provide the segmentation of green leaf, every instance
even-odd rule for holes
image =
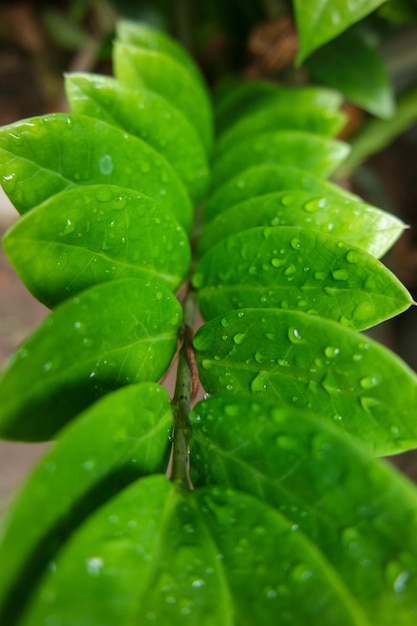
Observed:
[[[257,80],[240,83],[228,91],[214,106],[214,111],[216,127],[220,133],[233,124],[242,116],[256,113],[262,108],[266,106],[288,107],[289,109],[301,107],[319,107],[330,112],[336,112],[343,102],[340,94],[327,88],[322,87],[308,86],[300,88],[286,87],[280,87],[275,83]]]
[[[212,172],[212,184],[215,189],[243,171],[255,165],[269,165],[273,164],[284,165],[304,170],[320,178],[327,178],[339,166],[349,152],[350,148],[346,143],[336,140],[318,136],[302,131],[276,131],[269,133],[260,133],[253,137],[236,142],[232,147],[220,154],[214,162]]]
[[[207,86],[198,67],[192,58],[181,45],[171,37],[157,29],[153,28],[147,23],[139,23],[124,19],[119,19],[116,25],[116,31],[117,41],[122,43],[127,44],[152,51],[159,51],[171,57],[181,64],[189,73],[193,75],[194,80],[200,83],[201,87],[207,92]]]
[[[275,164],[273,165],[253,165],[223,184],[213,192],[205,207],[204,216],[205,220],[209,220],[224,211],[246,200],[273,192],[284,191],[306,191],[334,197],[338,200],[344,200],[361,201],[358,197],[341,188],[310,173],[292,166]]]
[[[326,424],[295,410],[281,410],[274,405],[234,398],[210,398],[195,407],[191,445],[193,480],[197,486],[204,484],[219,484],[251,494],[266,501],[291,520],[294,534],[302,532],[310,538],[335,569],[368,617],[370,624],[411,626],[417,619],[417,497],[415,487],[389,465],[371,456],[351,440]]]
[[[134,89],[111,77],[85,73],[66,74],[65,83],[67,95],[72,112],[97,118],[119,127],[125,131],[138,137],[149,144],[166,158],[186,187],[192,199],[197,200],[201,199],[207,191],[209,179],[208,164],[202,144],[190,122],[166,99],[154,92],[144,89]]]
[[[307,67],[315,80],[320,81],[344,93],[347,98],[367,111],[381,118],[389,118],[393,116],[395,108],[393,92],[388,73],[381,57],[374,43],[369,40],[365,33],[357,29],[351,29],[316,52],[307,63]]]
[[[212,114],[208,98],[200,83],[180,64],[173,58],[162,52],[149,50],[115,42],[113,54],[114,73],[118,79],[132,87],[138,88],[145,87],[161,95],[173,104],[193,125],[206,151],[210,153],[212,142]]]
[[[4,438],[36,441],[52,437],[65,423],[100,397],[112,390],[131,383],[146,381],[157,381],[167,369],[175,351],[181,318],[180,304],[168,289],[154,281],[150,284],[140,279],[125,279],[105,283],[89,288],[78,296],[62,303],[22,345],[13,355],[0,378],[0,436]]]
[[[174,291],[188,274],[190,259],[190,248],[185,230],[160,205],[140,193],[109,185],[93,186],[72,188],[55,195],[25,215],[13,225],[4,238],[4,250],[23,282],[35,297],[50,307],[88,287],[98,283],[123,278],[157,279]]]
[[[162,387],[153,383],[143,383],[138,385],[132,385],[108,395],[77,418],[72,424],[59,434],[58,441],[39,463],[24,485],[8,512],[0,543],[0,561],[7,564],[7,574],[0,578],[0,622],[10,624],[35,586],[38,578],[47,567],[58,546],[69,538],[89,515],[123,488],[141,476],[155,472],[163,472],[166,466],[169,436],[173,423],[168,394]]]
[[[376,257],[381,257],[393,244],[398,239],[405,227],[404,223],[396,217],[365,203],[353,195],[335,194],[327,191],[321,194],[304,191],[285,191],[256,196],[238,204],[219,214],[204,227],[198,243],[198,249],[200,256],[221,240],[237,232],[258,226],[283,226],[290,225],[314,229],[342,239],[349,244],[361,248]]]
[[[415,0],[390,0],[381,7],[379,13],[384,18],[402,24],[413,24],[417,23],[417,6]]]
[[[289,108],[288,104],[280,103],[262,107],[259,111],[241,117],[224,132],[219,137],[216,143],[216,156],[231,147],[234,143],[266,131],[270,132],[278,130],[301,130],[323,136],[333,137],[340,131],[347,117],[342,112],[329,110],[316,106],[299,106]]]
[[[381,263],[360,249],[347,245],[335,237],[305,228],[282,226],[274,228],[253,228],[234,234],[213,247],[203,256],[196,269],[192,282],[198,290],[198,301],[203,317],[208,320],[232,309],[239,309],[252,307],[293,309],[336,320],[343,320],[344,325],[358,329],[368,328],[407,309],[413,301],[409,293],[396,277]]]
[[[290,526],[279,513],[249,495],[216,489],[203,489],[183,495],[162,476],[154,476],[140,481],[128,488],[91,518],[56,558],[56,571],[47,573],[40,590],[22,622],[22,626],[45,624],[52,616],[59,618],[62,626],[79,623],[87,613],[92,624],[134,625],[153,621],[160,626],[210,624],[272,624],[279,614],[285,624],[345,625],[366,624],[356,604],[334,572],[300,533],[293,533]]]
[[[296,23],[299,37],[299,48],[296,61],[299,66],[311,52],[331,40],[351,26],[381,6],[387,0],[312,0],[307,3],[303,0],[294,0],[294,7]]]
[[[186,190],[167,161],[146,143],[102,121],[83,116],[56,113],[17,122],[0,128],[0,169],[1,183],[6,193],[19,212],[24,213],[60,191],[71,187],[95,184],[114,184],[138,191],[158,201],[163,207],[174,215],[187,232],[191,229],[192,209]]]
[[[401,359],[384,347],[362,335],[335,322],[299,312],[274,309],[247,309],[228,313],[207,323],[197,331],[194,342],[198,367],[202,384],[209,394],[243,395],[273,400],[279,405],[302,409],[336,424],[340,430],[360,438],[377,454],[392,454],[417,446],[417,376]]]

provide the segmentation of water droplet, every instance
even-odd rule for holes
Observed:
[[[194,588],[200,588],[204,586],[206,584],[204,580],[200,579],[197,579],[193,581],[191,585]]]
[[[348,263],[353,264],[359,263],[361,260],[361,256],[359,252],[354,250],[349,250],[346,255],[345,258]]]
[[[202,364],[203,368],[206,370],[208,370],[212,368],[214,364],[213,364],[211,360],[205,359],[203,359]]]
[[[348,271],[345,269],[336,269],[331,272],[334,279],[340,281],[344,281],[348,279],[349,275]]]
[[[272,258],[270,262],[271,264],[274,268],[278,268],[285,264],[285,261],[274,257],[275,258]]]
[[[108,202],[113,198],[113,194],[110,188],[105,185],[101,185],[96,192],[95,196],[97,201],[102,203],[107,202]]]
[[[99,168],[101,173],[106,176],[111,174],[113,170],[113,161],[111,156],[109,155],[104,155],[99,161]]]
[[[86,561],[86,568],[87,572],[90,576],[94,576],[96,577],[100,575],[102,569],[104,564],[102,559],[98,557],[94,557],[89,559]]]
[[[309,213],[313,213],[319,210],[325,203],[325,199],[324,198],[317,200],[318,199],[311,200],[307,202],[303,205],[303,209],[307,212]]]
[[[236,333],[233,337],[233,342],[238,345],[242,344],[243,342],[246,338],[246,333]]]
[[[303,342],[301,335],[299,331],[299,330],[294,327],[290,327],[288,330],[288,337],[291,342],[291,343],[298,344]]]
[[[296,272],[296,268],[293,263],[285,269],[284,273],[286,276],[290,276]]]
[[[331,346],[327,346],[324,351],[327,358],[335,358],[339,353],[340,352],[339,348],[338,348]]]
[[[290,243],[291,243],[291,247],[294,249],[300,249],[301,245],[301,241],[297,238],[293,238]]]
[[[63,229],[59,234],[60,236],[64,236],[70,234],[74,231],[75,227],[75,223],[69,218],[67,218]]]
[[[239,318],[243,318],[245,314],[244,311],[238,311],[237,316]]]
[[[373,388],[374,387],[378,384],[379,380],[377,376],[371,376],[369,377],[365,377],[360,380],[360,386],[364,389],[368,390]]]
[[[296,201],[296,197],[292,196],[294,195],[287,194],[287,195],[282,196],[281,200],[281,204],[284,206],[292,206]]]
[[[268,386],[267,372],[261,371],[260,371],[251,382],[251,391],[255,393],[260,392],[262,392],[266,390]]]
[[[264,355],[259,351],[258,350],[255,354],[255,359],[258,363],[262,363],[265,359]]]
[[[320,281],[325,279],[327,275],[327,272],[323,271],[318,271],[314,272],[314,279],[319,280],[321,280]]]

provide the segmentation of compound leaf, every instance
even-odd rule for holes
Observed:
[[[385,462],[373,458],[360,446],[325,423],[295,410],[283,410],[273,404],[230,397],[226,398],[210,398],[195,406],[191,447],[193,478],[197,493],[201,485],[217,484],[255,495],[277,509],[291,521],[293,533],[302,532],[311,539],[336,570],[372,624],[390,626],[394,623],[407,626],[415,622],[417,615],[415,599],[417,591],[417,496],[415,487]]]
[[[284,226],[273,228],[253,228],[234,234],[210,249],[202,258],[197,267],[193,279],[193,284],[198,290],[199,305],[204,318],[210,319],[230,310],[254,307],[295,309],[343,322],[346,326],[358,329],[368,328],[407,309],[413,301],[407,290],[383,264],[358,248],[354,248],[333,237],[309,229]]]
[[[165,470],[170,433],[173,423],[168,394],[164,388],[154,383],[141,383],[115,391],[93,405],[58,435],[58,441],[39,463],[24,485],[8,512],[0,543],[0,561],[7,564],[7,575],[0,578],[0,622],[11,624],[56,550],[93,511],[140,476]]]
[[[56,113],[17,122],[0,128],[0,171],[3,188],[18,212],[25,213],[51,196],[70,187],[97,184],[114,184],[138,191],[154,199],[175,216],[179,223],[189,232],[191,225],[192,208],[189,198],[183,185],[166,159],[143,141],[103,121],[84,116]]]
[[[13,225],[4,238],[4,249],[22,280],[35,297],[50,307],[88,287],[101,282],[122,278],[158,279],[173,291],[179,286],[187,274],[190,260],[190,248],[185,230],[158,203],[139,193],[115,186],[105,185],[72,188],[54,195],[25,215]]]
[[[97,399],[110,391],[131,383],[158,380],[168,368],[176,348],[178,332],[181,321],[181,307],[171,292],[154,280],[151,284],[139,279],[122,279],[96,285],[59,305],[38,329],[15,352],[2,374],[0,381],[0,433],[3,438],[37,441],[52,437],[64,424]]]
[[[343,431],[360,438],[377,454],[394,454],[417,445],[417,427],[415,417],[417,406],[417,376],[404,362],[386,348],[341,324],[304,313],[279,309],[245,309],[231,312],[204,324],[195,335],[194,344],[201,381],[207,393],[234,396],[241,394],[255,398],[274,400],[278,405],[301,409],[334,423]]]

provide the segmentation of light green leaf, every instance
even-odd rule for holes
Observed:
[[[255,398],[274,400],[279,405],[302,409],[336,424],[340,430],[360,438],[377,454],[393,454],[417,446],[417,376],[404,362],[386,348],[362,335],[335,322],[299,312],[274,309],[246,309],[230,312],[207,323],[197,331],[194,342],[201,381],[208,394],[246,395]]]
[[[306,106],[289,107],[285,102],[261,107],[259,111],[241,117],[224,132],[219,137],[216,143],[215,155],[218,155],[232,146],[234,143],[266,131],[271,132],[279,130],[301,130],[322,136],[332,137],[338,133],[344,125],[346,118],[344,113],[310,105]]]
[[[415,487],[389,465],[372,457],[351,440],[326,424],[295,410],[282,410],[271,404],[234,398],[210,398],[195,407],[191,445],[191,458],[194,485],[219,484],[251,494],[266,501],[291,520],[293,533],[305,533],[333,566],[367,616],[370,624],[410,626],[417,620],[417,499]]]
[[[212,142],[212,114],[208,98],[200,83],[184,67],[173,58],[162,52],[149,50],[120,43],[116,41],[113,52],[114,73],[117,78],[131,87],[139,88],[145,87],[161,95],[173,104],[193,125],[206,151],[210,153]]]
[[[65,83],[67,95],[72,112],[97,118],[119,127],[125,131],[138,137],[149,144],[166,158],[186,187],[192,199],[197,200],[201,199],[207,191],[209,179],[208,164],[202,144],[191,123],[167,100],[155,92],[144,89],[134,89],[111,77],[85,73],[66,74]]]
[[[212,173],[212,184],[215,189],[252,166],[277,164],[301,169],[319,178],[327,178],[340,165],[349,152],[349,147],[346,143],[336,140],[318,136],[302,131],[277,131],[270,133],[261,133],[247,139],[237,142],[214,161]]]
[[[381,6],[387,0],[312,0],[307,3],[303,0],[294,0],[294,7],[296,23],[300,43],[296,61],[298,65],[314,50],[331,40],[351,26]]]
[[[162,626],[171,626],[176,624],[210,626],[214,623],[231,626],[235,624],[273,624],[277,615],[283,616],[281,622],[290,626],[305,624],[332,626],[336,624],[365,626],[366,622],[356,604],[333,570],[301,533],[294,533],[284,518],[270,507],[249,495],[217,489],[203,489],[183,495],[161,475],[138,481],[92,516],[56,558],[56,571],[47,573],[41,588],[22,621],[22,626],[40,625],[55,615],[63,626],[79,623],[88,612],[90,624],[107,624],[131,626],[152,621]]]
[[[342,97],[339,93],[324,87],[307,86],[302,88],[280,87],[275,83],[257,80],[240,83],[229,90],[219,101],[214,103],[214,112],[216,128],[220,133],[233,124],[242,116],[256,113],[265,106],[272,106],[293,108],[304,107],[319,107],[327,111],[337,112],[342,103]]]
[[[253,165],[231,179],[215,190],[209,199],[205,207],[204,216],[205,220],[209,220],[217,215],[246,200],[273,192],[284,191],[306,191],[334,197],[338,200],[344,200],[361,201],[359,197],[328,181],[323,180],[301,169],[294,167],[275,164],[273,165]]]
[[[169,398],[164,388],[154,383],[142,383],[114,392],[95,404],[59,434],[58,441],[39,463],[16,497],[5,521],[0,544],[0,561],[7,565],[7,573],[0,578],[0,622],[10,624],[33,588],[60,544],[65,542],[89,515],[123,488],[141,476],[155,472],[163,472],[166,468],[169,437],[173,424]]]
[[[337,194],[336,188],[328,186],[323,193],[304,191],[284,191],[255,196],[244,201],[219,214],[204,227],[198,243],[200,256],[221,240],[237,232],[257,226],[275,226],[290,225],[314,229],[340,238],[350,244],[361,248],[376,257],[381,257],[402,234],[405,224],[395,216],[385,212],[365,203],[352,194],[349,196],[343,193]]]
[[[181,64],[193,77],[201,86],[207,92],[207,86],[198,67],[191,56],[186,51],[183,46],[179,45],[177,41],[165,33],[158,29],[154,28],[148,24],[136,22],[124,19],[119,19],[116,25],[116,31],[117,41],[122,43],[127,44],[152,51],[158,51],[168,55]]]
[[[174,215],[178,221],[188,232],[191,228],[192,212],[191,203],[183,185],[165,158],[141,140],[99,120],[83,116],[56,113],[17,122],[0,128],[0,180],[5,192],[19,212],[24,213],[58,192],[71,187],[95,184],[114,184],[138,191],[158,201],[163,207]]]
[[[4,438],[37,441],[52,437],[65,423],[100,397],[112,390],[135,382],[156,381],[165,373],[175,352],[179,327],[181,323],[181,309],[179,303],[169,290],[155,281],[151,284],[139,279],[125,279],[100,284],[61,304],[21,346],[13,355],[0,378],[0,436]]]
[[[393,92],[388,73],[381,57],[374,43],[369,40],[365,33],[357,29],[351,29],[316,52],[306,64],[313,78],[341,91],[347,98],[367,111],[381,118],[388,118],[393,116],[395,108]]]
[[[336,320],[343,320],[344,325],[358,329],[368,328],[407,309],[413,301],[409,293],[396,277],[381,263],[358,248],[350,246],[336,238],[310,229],[286,226],[273,228],[253,228],[234,234],[213,247],[203,256],[196,269],[192,282],[198,290],[198,300],[203,317],[208,320],[230,310],[253,307],[293,309]]]
[[[84,289],[97,283],[123,278],[157,279],[172,290],[177,288],[188,273],[190,260],[190,248],[185,230],[158,203],[136,192],[109,185],[93,185],[68,189],[53,196],[25,215],[13,225],[4,238],[4,250],[22,280],[33,295],[46,305],[51,307]]]

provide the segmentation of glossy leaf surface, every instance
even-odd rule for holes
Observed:
[[[7,564],[7,576],[0,577],[0,623],[11,624],[21,610],[24,603],[58,546],[70,537],[89,515],[123,488],[141,476],[155,472],[165,472],[170,434],[173,424],[168,394],[163,387],[152,383],[140,383],[117,391],[96,403],[59,434],[58,441],[39,463],[22,488],[9,511],[0,543],[0,561]]]
[[[78,296],[62,303],[12,356],[0,379],[0,433],[3,438],[37,441],[50,438],[69,420],[101,396],[115,389],[131,383],[146,381],[158,381],[169,365],[176,348],[178,331],[181,323],[181,309],[179,303],[169,290],[155,281],[151,284],[139,279],[125,279],[102,284],[89,288]]]
[[[416,447],[417,439],[416,411],[417,407],[417,375],[394,354],[379,344],[337,323],[300,312],[274,309],[245,309],[228,313],[205,324],[196,333],[194,344],[201,381],[207,393],[234,396],[242,394],[250,397],[273,400],[279,405],[305,410],[337,425],[339,429],[360,438],[377,454],[389,454]]]
[[[261,133],[248,139],[237,142],[231,147],[220,155],[213,163],[212,182],[214,189],[252,166],[276,164],[299,168],[319,178],[326,178],[340,165],[349,152],[349,148],[347,144],[337,140],[317,136],[311,133],[300,131],[277,131],[270,133]]]
[[[374,115],[384,118],[392,117],[395,108],[393,94],[389,76],[381,57],[375,47],[361,31],[356,29],[351,29],[316,52],[308,62],[308,68],[314,80],[323,82],[344,93],[348,99]]]
[[[200,84],[183,66],[170,56],[158,51],[153,51],[116,42],[113,54],[114,73],[117,78],[132,87],[139,88],[143,86],[163,96],[182,112],[185,117],[192,123],[207,152],[210,152],[212,141],[212,117],[211,110],[207,96]],[[165,77],[162,81],[161,76]]]
[[[333,39],[349,27],[362,19],[383,4],[386,0],[313,0],[307,3],[303,0],[294,0],[294,7],[296,22],[300,43],[297,58],[298,65],[314,50]]]
[[[209,176],[207,161],[202,144],[190,122],[167,100],[158,94],[143,88],[133,89],[111,77],[85,73],[73,73],[67,75],[65,81],[67,95],[72,111],[77,114],[86,115],[97,118],[119,127],[148,143],[166,158],[185,185],[191,197],[195,200],[200,199],[207,191]]]
[[[305,107],[320,107],[329,111],[337,111],[342,102],[342,97],[338,92],[322,87],[307,86],[302,88],[278,87],[275,83],[257,80],[240,83],[229,90],[214,106],[215,125],[219,133],[235,123],[238,118],[250,114],[255,113],[265,106],[273,106],[294,108]]]
[[[94,624],[107,623],[129,625],[154,621],[163,626],[175,624],[238,624],[273,623],[277,614],[282,615],[282,624],[365,624],[360,612],[335,573],[301,534],[293,533],[290,526],[279,513],[249,495],[217,489],[203,489],[183,495],[161,475],[139,481],[128,488],[90,519],[56,560],[56,571],[48,574],[35,601],[22,622],[22,626],[37,625],[59,616],[62,626],[78,623],[86,612],[94,615]]]
[[[294,309],[338,321],[343,320],[344,325],[360,330],[374,325],[407,309],[413,303],[410,294],[395,276],[378,261],[358,248],[354,248],[333,237],[305,228],[281,226],[276,228],[254,228],[232,235],[209,250],[200,261],[193,278],[193,284],[198,290],[199,305],[204,318],[208,320],[232,309],[239,309],[253,307]]]
[[[191,226],[191,205],[184,187],[167,161],[145,142],[106,123],[89,117],[56,113],[21,121],[0,128],[0,166],[1,184],[13,204],[20,213],[25,213],[53,195],[70,187],[97,184],[114,184],[138,191],[161,203],[165,209],[172,213],[187,231]]]
[[[280,130],[301,130],[322,136],[332,137],[340,131],[345,121],[345,116],[342,112],[330,110],[316,106],[295,106],[290,108],[287,104],[275,104],[262,107],[258,112],[241,117],[224,132],[219,137],[216,143],[216,155],[232,146],[235,142],[246,139],[259,133]]]
[[[4,249],[23,282],[36,298],[50,307],[88,287],[101,282],[123,278],[157,279],[174,291],[187,275],[190,261],[190,249],[186,233],[171,215],[164,211],[158,203],[138,193],[114,186],[104,185],[72,188],[55,195],[25,215],[13,225],[4,238]]]
[[[386,463],[373,458],[353,441],[321,421],[294,410],[280,410],[276,405],[267,405],[257,400],[211,398],[195,406],[191,454],[194,485],[219,484],[257,496],[276,508],[292,522],[293,535],[302,532],[310,538],[333,566],[368,617],[369,624],[410,626],[417,618],[415,598],[417,591],[417,497],[415,487]]]
[[[324,233],[328,233],[364,250],[376,257],[382,256],[402,233],[405,226],[402,221],[392,215],[365,203],[353,195],[339,194],[328,185],[324,193],[301,191],[283,191],[256,196],[233,206],[229,209],[220,213],[204,227],[198,243],[198,250],[201,255],[222,239],[237,232],[258,226],[284,226],[289,225],[310,228]]]

